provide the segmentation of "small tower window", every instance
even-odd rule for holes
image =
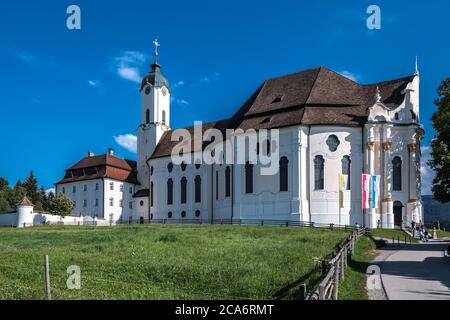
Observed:
[[[414,120],[416,120],[417,117],[415,112],[411,110],[410,111],[411,115],[411,119]]]
[[[282,101],[283,97],[282,95],[277,95],[279,96],[276,96],[274,100],[273,99],[272,103],[278,103]]]
[[[166,123],[166,113],[163,109],[162,114],[162,124],[165,125]]]
[[[394,115],[395,120],[397,120],[398,122],[399,118],[399,113],[395,113],[395,117]]]
[[[146,124],[149,124],[150,122],[150,111],[148,108],[146,111]]]

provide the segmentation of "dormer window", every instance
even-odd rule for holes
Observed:
[[[278,103],[281,102],[284,96],[283,95],[280,95],[276,96],[274,100],[273,99],[272,104],[274,103]]]

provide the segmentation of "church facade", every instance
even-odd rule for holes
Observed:
[[[125,190],[133,190],[132,198],[127,197],[127,208],[112,216],[108,212],[108,198],[102,197],[103,213],[99,216],[116,220],[196,220],[207,221],[238,219],[242,221],[261,220],[280,220],[347,225],[359,224],[372,228],[390,228],[423,220],[420,172],[420,144],[424,133],[419,121],[419,72],[403,78],[366,85],[362,85],[324,67],[320,67],[266,80],[230,118],[173,130],[170,125],[170,99],[171,91],[168,80],[163,76],[156,52],[155,60],[141,84],[141,114],[138,132],[138,152],[135,167],[122,182],[127,184]],[[369,208],[363,208],[362,174],[380,177],[379,186]],[[244,137],[242,161],[238,161],[241,145],[228,141]],[[259,162],[260,154],[270,158],[271,164]],[[266,166],[277,167],[271,174],[263,174]],[[59,193],[64,186],[64,182],[56,184]],[[215,161],[205,162],[205,154]],[[127,191],[114,197],[124,198]],[[372,198],[374,189],[367,193]],[[342,185],[341,176],[347,177]],[[256,154],[256,161],[249,155]],[[230,139],[229,129],[234,132]],[[131,172],[137,176],[133,180]],[[211,132],[216,134],[212,139]]]

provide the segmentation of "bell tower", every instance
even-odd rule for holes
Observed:
[[[146,162],[154,151],[156,146],[161,138],[164,132],[170,129],[170,90],[168,82],[161,72],[161,66],[158,62],[158,48],[160,45],[158,41],[154,39],[153,43],[155,47],[154,54],[154,61],[148,74],[143,78],[140,90],[141,98],[141,117],[138,129],[137,142],[138,161],[137,165],[138,175],[138,179],[141,184],[141,189],[149,189],[149,169]]]

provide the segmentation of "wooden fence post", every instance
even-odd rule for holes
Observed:
[[[346,265],[345,267],[346,253],[346,248],[342,251],[340,263],[341,264],[340,268],[341,266],[341,280],[344,281],[345,275],[345,269]]]
[[[45,287],[48,301],[49,300],[51,300],[51,292],[50,279],[49,264],[49,260],[48,255],[45,255],[44,258],[44,267],[45,283]]]
[[[338,300],[339,281],[340,268],[340,264],[339,261],[336,261],[334,273],[334,278],[333,295],[333,300]]]
[[[299,288],[299,299],[301,300],[305,300],[307,293],[306,288],[306,284],[301,284]]]

